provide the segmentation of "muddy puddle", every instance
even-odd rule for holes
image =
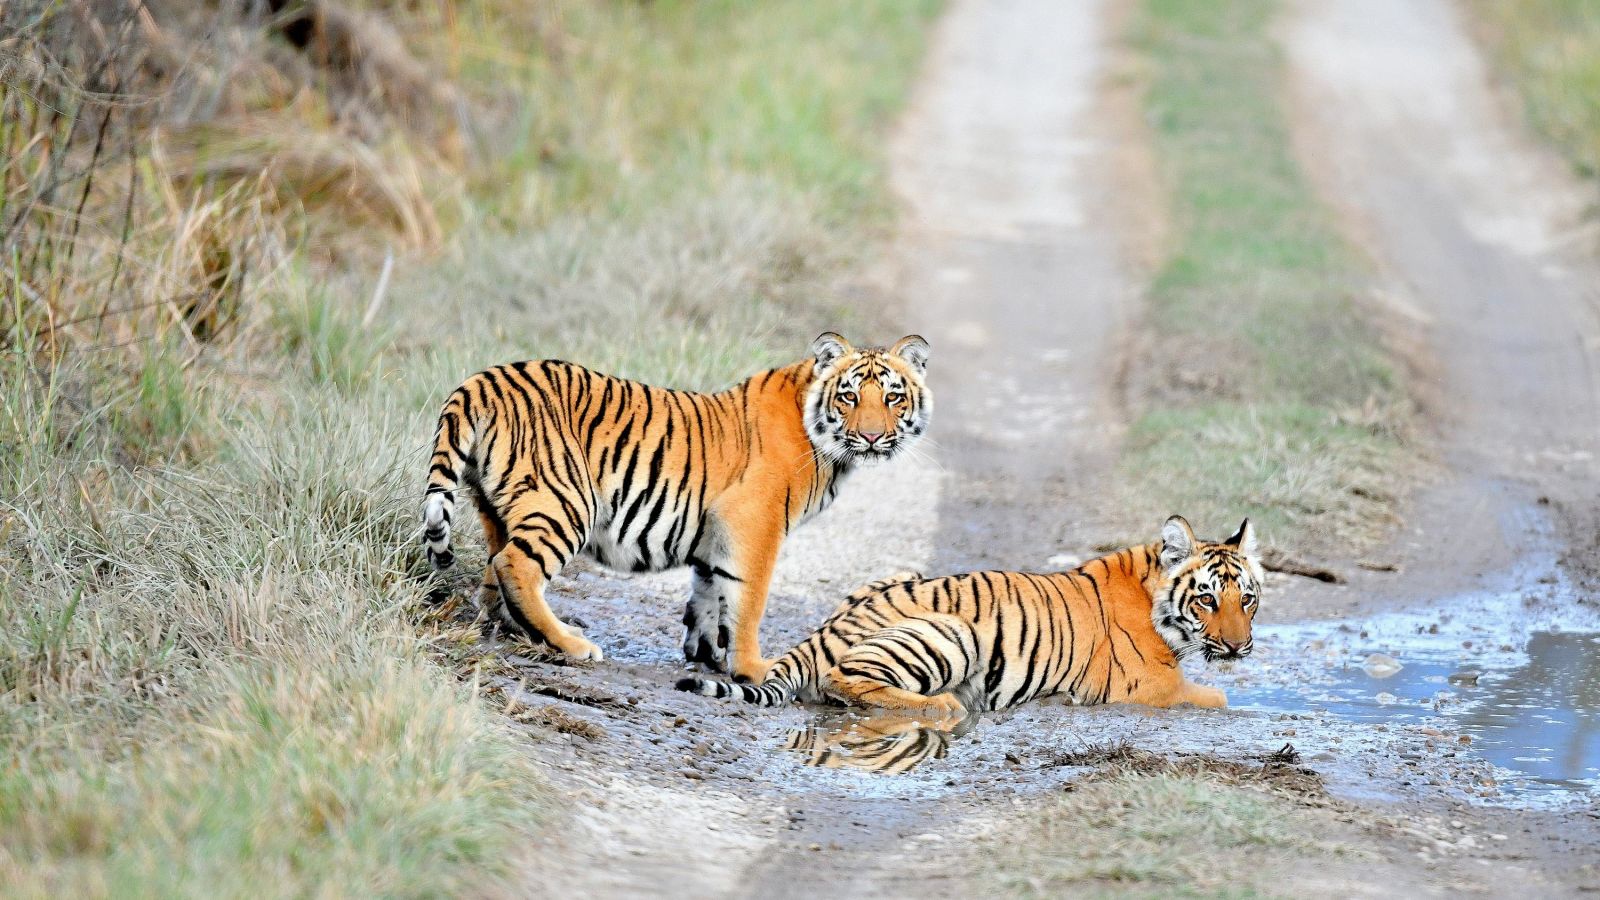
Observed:
[[[1421,609],[1383,614],[1350,621],[1258,627],[1257,646],[1266,649],[1254,667],[1244,664],[1228,677],[1230,700],[1237,709],[1270,714],[1314,714],[1366,725],[1408,726],[1456,744],[1458,750],[1492,763],[1499,793],[1511,797],[1533,791],[1547,796],[1523,798],[1541,803],[1600,794],[1600,616],[1577,600],[1564,578],[1548,574],[1508,579],[1514,583],[1491,591],[1452,597]]]

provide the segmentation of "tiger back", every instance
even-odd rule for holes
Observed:
[[[1005,708],[1043,696],[1065,694],[1078,704],[1133,702],[1162,707],[1185,703],[1216,708],[1227,704],[1222,691],[1188,682],[1179,665],[1183,658],[1198,653],[1209,659],[1237,659],[1252,652],[1251,623],[1257,607],[1262,577],[1253,530],[1247,519],[1232,537],[1216,543],[1199,542],[1182,516],[1167,520],[1159,541],[1106,555],[1063,573],[977,572],[927,579],[914,576],[885,579],[857,591],[813,634],[774,664],[767,680],[758,685],[728,684],[704,678],[685,678],[677,684],[683,690],[767,705],[822,698],[944,716]]]

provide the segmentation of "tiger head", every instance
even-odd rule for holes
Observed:
[[[1247,518],[1233,536],[1219,543],[1198,541],[1186,519],[1173,515],[1163,526],[1159,562],[1162,572],[1151,615],[1158,632],[1180,658],[1197,651],[1203,653],[1208,661],[1240,659],[1253,650],[1252,621],[1256,612],[1263,579],[1254,531]]]
[[[807,433],[819,457],[835,462],[887,459],[901,452],[925,432],[931,410],[931,397],[923,379],[929,354],[929,344],[917,334],[904,337],[888,348],[853,348],[843,337],[830,332],[821,335],[812,343],[815,377],[806,395],[804,422]]]

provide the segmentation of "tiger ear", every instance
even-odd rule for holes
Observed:
[[[1160,563],[1164,570],[1170,571],[1180,565],[1192,556],[1195,550],[1196,542],[1193,532],[1189,524],[1182,516],[1174,515],[1165,522],[1162,531],[1162,547],[1160,555]]]
[[[930,347],[927,341],[919,335],[914,334],[903,337],[892,346],[889,352],[905,360],[919,375],[925,372],[930,353]]]
[[[1258,556],[1258,546],[1255,531],[1247,517],[1241,524],[1237,532],[1223,543],[1238,549],[1245,557],[1252,558]]]
[[[831,332],[825,332],[813,340],[810,349],[811,355],[815,357],[816,363],[815,371],[818,375],[829,367],[840,358],[854,349],[851,344],[838,334]]]

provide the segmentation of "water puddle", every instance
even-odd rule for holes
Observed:
[[[1262,712],[1325,715],[1369,725],[1411,725],[1495,765],[1497,792],[1515,794],[1528,791],[1579,794],[1600,790],[1600,629],[1547,622],[1531,630],[1513,620],[1530,616],[1523,597],[1512,595],[1497,602],[1381,616],[1355,624],[1281,626],[1259,628],[1257,645],[1281,648],[1254,678],[1246,671],[1227,688],[1235,708]]]
[[[781,750],[794,754],[800,763],[810,767],[854,770],[889,775],[903,774],[928,761],[946,759],[951,741],[969,732],[977,717],[960,722],[934,722],[887,713],[865,714],[847,712],[821,716],[805,727],[789,731],[782,745]]]

